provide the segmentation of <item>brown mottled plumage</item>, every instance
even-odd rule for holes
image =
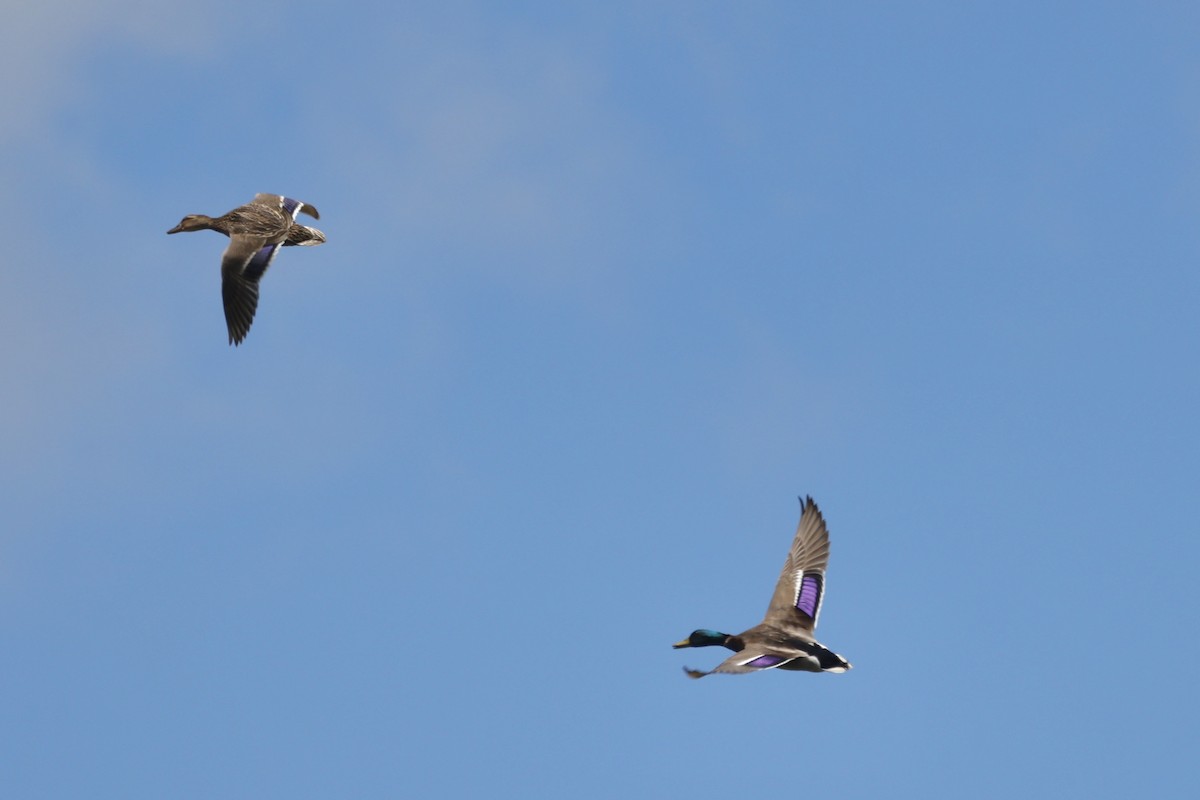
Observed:
[[[222,258],[222,294],[230,344],[237,345],[244,340],[252,324],[258,303],[258,285],[280,246],[312,246],[324,243],[327,239],[321,231],[294,222],[300,211],[318,220],[320,216],[314,206],[279,195],[259,194],[250,202],[216,218],[203,215],[187,215],[168,234],[201,230],[214,230],[229,236],[231,241]]]

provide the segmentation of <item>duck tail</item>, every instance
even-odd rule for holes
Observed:
[[[839,673],[847,671],[852,668],[852,665],[840,655],[833,652],[827,649],[822,648],[818,653],[818,658],[821,671]]]
[[[322,244],[326,242],[326,236],[319,230],[311,227],[298,224],[294,224],[288,229],[287,239],[282,243],[286,246],[313,246]]]

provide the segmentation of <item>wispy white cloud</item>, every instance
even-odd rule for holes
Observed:
[[[446,310],[447,286],[481,281],[551,301],[619,307],[624,254],[669,230],[669,211],[648,208],[668,185],[632,113],[613,93],[611,53],[581,38],[512,26],[380,18],[369,48],[320,51],[294,78],[304,103],[284,104],[267,123],[304,132],[303,161],[279,156],[277,144],[260,127],[243,143],[223,124],[213,133],[230,139],[179,144],[181,164],[163,169],[179,184],[179,172],[203,170],[205,183],[232,206],[256,191],[298,191],[321,208],[331,244],[313,253],[289,253],[268,279],[255,341],[266,344],[268,318],[289,312],[330,315],[374,342],[391,337],[386,357],[399,363],[430,403],[453,388],[463,334],[461,309]],[[180,85],[204,110],[260,104],[261,86],[237,81],[246,60],[220,60],[251,38],[211,13],[193,24],[181,2],[149,15],[139,3],[113,3],[51,31],[54,14],[68,16],[68,5],[26,14],[20,22],[24,52],[35,68],[3,88],[12,99],[5,135],[36,143],[26,163],[7,162],[21,177],[0,191],[0,210],[13,225],[8,259],[0,268],[4,345],[0,345],[0,368],[18,387],[0,417],[6,472],[65,470],[79,430],[172,365],[181,343],[169,341],[169,321],[185,315],[212,326],[211,341],[221,341],[217,269],[221,241],[215,236],[186,244],[161,232],[185,212],[223,210],[189,197],[169,209],[113,154],[89,139],[76,142],[55,129],[55,114],[86,93],[99,105],[113,87],[82,68],[99,49],[132,46],[170,61],[193,58],[211,68],[215,90]],[[311,408],[276,403],[270,378],[293,368],[272,363],[261,381],[219,370],[227,384],[198,386],[195,401],[173,411],[201,431],[216,427],[203,408],[243,408],[239,422],[254,420],[275,453],[288,450],[291,430],[313,430]],[[372,425],[400,426],[406,415],[365,400],[389,391],[382,377],[347,368],[334,380],[311,387],[310,403],[358,402],[360,409],[329,429],[347,442]],[[318,267],[303,296],[287,298],[288,287],[274,275],[303,257]],[[30,203],[24,190],[71,194],[72,199]],[[402,290],[414,285],[428,294],[415,298]],[[143,114],[151,124],[172,120]],[[277,58],[284,45],[259,57]]]
[[[86,58],[100,49],[134,47],[148,51],[198,58],[211,53],[215,39],[214,18],[220,8],[206,7],[206,14],[196,14],[193,5],[175,0],[152,4],[143,0],[104,0],[100,3],[76,0],[49,0],[39,3],[21,3],[6,9],[4,26],[0,26],[0,142],[27,141],[44,133],[47,120],[60,108],[90,89],[88,72],[84,69]]]
[[[508,38],[484,39],[467,31],[436,39],[425,31],[406,28],[395,32],[390,43],[351,68],[355,75],[373,75],[373,81],[348,80],[345,73],[326,75],[320,94],[330,99],[311,123],[323,131],[327,148],[337,150],[346,181],[371,202],[365,214],[382,216],[393,235],[430,241],[460,254],[467,248],[473,257],[464,260],[475,268],[524,281],[557,283],[598,267],[594,256],[613,227],[627,222],[628,189],[642,178],[654,181],[653,165],[639,149],[634,126],[613,101],[604,68],[589,51],[572,50],[567,42],[510,31]]]
[[[0,414],[0,472],[10,487],[58,484],[57,471],[71,462],[65,446],[112,397],[114,387],[136,370],[145,369],[164,355],[152,338],[135,329],[144,305],[133,292],[125,292],[126,308],[114,307],[112,296],[132,283],[122,272],[135,248],[124,238],[127,218],[118,211],[122,191],[95,156],[76,145],[61,123],[62,114],[83,98],[107,91],[88,67],[96,53],[127,48],[190,58],[205,58],[212,48],[215,32],[209,19],[193,17],[183,2],[152,4],[137,0],[101,2],[50,1],[18,4],[7,10],[0,30],[0,213],[5,220],[5,257],[0,263],[0,374],[5,375],[5,399]]]

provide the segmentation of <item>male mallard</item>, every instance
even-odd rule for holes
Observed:
[[[821,672],[843,672],[851,668],[851,664],[816,641],[812,635],[816,626],[824,591],[825,573],[829,555],[829,538],[822,515],[812,498],[808,497],[804,502],[796,534],[763,622],[735,636],[707,629],[696,630],[686,639],[674,644],[673,648],[698,647],[721,645],[736,653],[708,672],[683,668],[690,677],[699,678],[712,673],[744,673],[774,668],[787,670]]]
[[[218,231],[230,237],[231,241],[223,256],[222,265],[222,294],[230,344],[238,345],[244,340],[252,324],[258,302],[258,285],[280,246],[312,246],[324,243],[327,239],[321,231],[294,222],[300,211],[316,219],[320,218],[316,208],[308,204],[278,195],[260,193],[249,203],[216,218],[200,215],[187,215],[167,234],[208,229]]]

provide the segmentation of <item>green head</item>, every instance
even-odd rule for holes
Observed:
[[[729,647],[730,640],[735,638],[727,634],[709,629],[699,629],[692,632],[688,638],[674,644],[673,648],[677,649],[691,647],[722,646]]]

